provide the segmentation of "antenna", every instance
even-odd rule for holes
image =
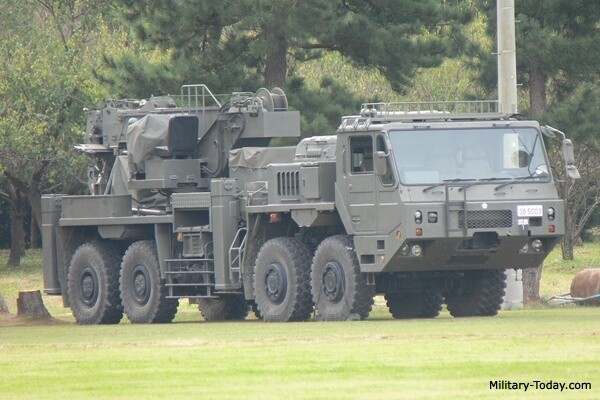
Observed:
[[[517,94],[516,71],[515,17],[515,13],[514,0],[497,0],[497,18],[498,80],[498,96],[501,114],[510,115],[517,114]]]

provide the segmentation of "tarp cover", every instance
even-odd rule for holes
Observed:
[[[245,147],[231,150],[229,153],[229,166],[231,169],[242,168],[248,168],[252,169],[265,168],[270,164],[279,163],[288,163],[293,162],[296,146],[290,146],[288,147]]]
[[[167,145],[169,121],[174,115],[149,114],[128,126],[127,138],[128,160],[130,171],[132,174],[145,172],[145,161],[155,157],[154,152],[155,147]]]

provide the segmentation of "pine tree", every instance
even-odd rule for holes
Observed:
[[[162,91],[173,91],[175,82],[190,79],[213,85],[220,91],[239,90],[240,86],[285,86],[288,75],[288,61],[313,59],[326,52],[338,52],[354,65],[378,69],[388,79],[395,90],[401,92],[407,87],[417,68],[438,66],[445,57],[456,54],[466,43],[460,27],[471,18],[470,1],[442,2],[436,0],[334,1],[308,0],[265,0],[181,1],[161,0],[150,2],[139,0],[129,0],[122,3],[118,11],[133,28],[139,41],[151,48],[159,47],[170,59],[163,63],[160,71],[151,71],[164,75]],[[137,63],[113,59],[114,65],[127,66],[128,77],[119,82],[125,92],[149,78],[142,76],[152,70],[139,57]]]

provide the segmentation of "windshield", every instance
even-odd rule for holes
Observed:
[[[415,130],[395,130],[388,132],[401,180],[405,184],[437,184],[448,182],[487,180],[494,181],[509,181],[513,179],[543,181],[549,181],[548,165],[540,134],[535,128],[481,128],[475,129]]]

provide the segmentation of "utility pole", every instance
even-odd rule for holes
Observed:
[[[506,115],[510,115],[517,114],[516,52],[515,27],[515,13],[514,0],[497,0],[497,43],[498,59],[497,63],[498,67],[498,97],[500,105],[500,112]]]

